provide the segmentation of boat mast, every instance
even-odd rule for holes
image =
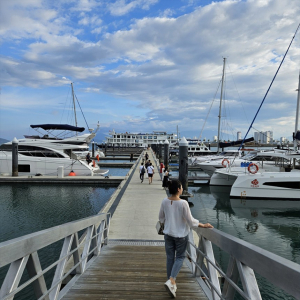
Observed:
[[[73,83],[71,83],[72,92],[73,102],[74,111],[75,121],[75,125],[77,128],[77,118],[76,113],[75,98],[73,86]],[[77,131],[76,134],[77,136]]]
[[[300,72],[299,75],[298,89],[297,92],[298,90],[297,103],[296,114],[295,127],[295,131],[294,135],[296,136],[298,129],[299,112],[300,94]],[[297,151],[297,141],[294,136],[294,150]]]
[[[222,103],[223,92],[224,82],[225,67],[226,63],[226,58],[223,58],[223,70],[222,77],[221,92],[220,99],[219,114],[218,119],[219,117],[218,126],[218,138],[217,136],[218,141],[217,152],[218,154],[219,152],[220,145],[219,147],[220,139],[220,131],[221,119]]]

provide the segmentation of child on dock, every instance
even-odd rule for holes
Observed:
[[[188,240],[188,234],[191,227],[214,228],[210,223],[203,224],[201,223],[191,215],[190,209],[187,201],[180,199],[180,195],[182,194],[183,190],[181,182],[178,179],[170,181],[169,186],[170,197],[163,199],[159,214],[159,221],[164,224],[164,231],[163,229],[165,244],[165,249],[167,257],[167,277],[168,279],[165,283],[165,288],[173,298],[175,298],[177,289],[176,282],[176,278],[182,266],[185,256]]]

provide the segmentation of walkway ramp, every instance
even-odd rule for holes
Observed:
[[[109,239],[126,239],[149,240],[163,240],[163,236],[158,235],[155,226],[158,219],[158,214],[162,200],[167,196],[166,192],[162,187],[162,182],[160,176],[159,171],[154,162],[154,158],[151,151],[147,151],[150,159],[155,168],[155,172],[152,184],[149,184],[148,179],[145,175],[144,183],[141,183],[139,172],[140,162],[137,167],[128,185],[116,210],[113,215],[110,226]]]
[[[142,184],[139,174],[139,163],[110,221],[109,240],[108,245],[102,248],[100,255],[80,278],[63,299],[162,299],[171,299],[163,284],[167,280],[166,273],[166,257],[163,236],[157,234],[155,227],[162,199],[168,196],[162,186],[161,178],[151,150],[146,152],[155,168],[152,185],[146,176]],[[178,284],[177,299],[199,299],[203,300],[207,298],[188,267],[184,264],[178,277]]]
[[[142,245],[138,246],[126,245],[116,245],[112,244],[103,248],[101,254],[97,259],[80,278],[73,287],[63,299],[65,300],[88,299],[157,299],[162,300],[171,298],[164,288],[164,282],[166,281],[165,260],[164,246],[158,246]],[[178,277],[178,289],[176,299],[181,299],[206,300],[207,298],[203,293],[199,285],[192,276],[190,269],[184,265]]]

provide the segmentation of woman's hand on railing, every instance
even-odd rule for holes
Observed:
[[[199,223],[198,226],[198,227],[203,228],[214,228],[210,223],[206,223],[206,224]]]

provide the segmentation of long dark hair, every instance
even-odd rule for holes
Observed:
[[[177,194],[179,187],[180,189],[182,185],[181,182],[177,179],[172,179],[174,180],[169,181],[169,186],[168,186],[170,194],[175,195]]]

